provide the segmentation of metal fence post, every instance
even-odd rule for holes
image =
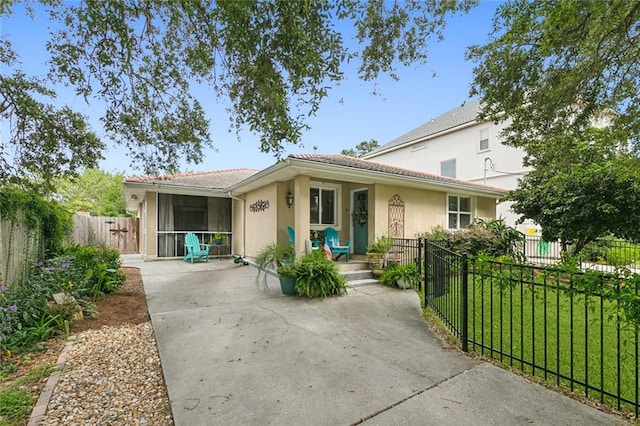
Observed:
[[[461,315],[461,339],[462,349],[464,352],[468,352],[468,258],[466,253],[463,253],[461,259],[462,264],[461,271],[462,276]]]
[[[427,244],[428,244],[427,240],[425,238],[424,263],[424,306],[427,307],[428,282],[428,270],[429,272],[428,255]]]

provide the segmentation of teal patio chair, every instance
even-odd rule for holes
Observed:
[[[206,244],[200,243],[198,237],[193,233],[187,233],[185,236],[185,241],[184,245],[185,249],[185,254],[183,260],[186,261],[190,260],[192,264],[195,257],[197,259],[205,258],[207,263],[209,259],[209,253],[210,245]]]
[[[346,262],[349,262],[350,241],[346,241],[346,244],[342,245],[339,240],[338,235],[335,229],[329,227],[325,229],[325,241],[333,255],[338,254],[334,259],[336,260],[345,253]]]
[[[293,245],[295,245],[295,231],[291,226],[287,226],[287,231],[289,236],[290,242]]]

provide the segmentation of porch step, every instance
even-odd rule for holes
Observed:
[[[374,285],[378,285],[380,284],[378,280],[373,278],[369,278],[365,279],[362,279],[347,281],[346,285],[351,288],[358,287],[370,286]]]
[[[349,287],[357,287],[374,285],[378,285],[379,281],[374,278],[368,261],[357,259],[353,259],[348,262],[342,262],[338,261],[337,264],[341,274],[345,277],[346,285]]]
[[[338,261],[336,263],[340,271],[342,272],[358,270],[369,270],[369,263],[361,261],[355,261],[351,260],[350,262]]]
[[[372,271],[368,269],[360,269],[356,270],[342,270],[340,274],[344,276],[346,281],[348,282],[356,280],[369,279],[373,279]]]

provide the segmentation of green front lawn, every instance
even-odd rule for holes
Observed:
[[[567,281],[542,276],[527,280],[521,274],[510,272],[514,279],[510,281],[491,275],[469,274],[469,304],[469,350],[497,360],[555,384],[572,390],[576,390],[616,408],[636,411],[638,397],[638,328],[633,321],[629,321],[616,302],[570,290],[571,286]],[[455,300],[459,300],[460,282],[449,283],[446,294],[431,300],[431,304],[442,312],[448,312],[455,317],[449,320],[458,326],[460,311]],[[615,394],[632,403],[620,402]]]

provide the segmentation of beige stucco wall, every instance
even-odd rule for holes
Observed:
[[[244,205],[245,203],[241,200],[232,199],[232,253],[235,254],[245,255],[244,251],[245,239]]]
[[[277,217],[277,242],[284,242],[289,241],[289,238],[287,230],[287,226],[294,227],[294,215],[296,206],[299,201],[294,197],[294,204],[290,207],[287,206],[286,201],[286,196],[288,192],[294,193],[294,181],[292,180],[288,182],[281,182],[277,183],[278,214]]]
[[[273,183],[249,192],[245,196],[245,204],[244,208],[246,225],[245,230],[246,234],[245,245],[245,255],[251,257],[255,257],[260,250],[269,243],[277,241],[278,235],[278,222],[277,215],[279,206],[278,187],[278,183]],[[269,201],[269,207],[262,211],[251,212],[251,205],[259,201]],[[282,201],[284,204],[284,197]]]
[[[146,196],[147,208],[146,217],[144,221],[146,229],[146,252],[144,255],[145,260],[157,258],[157,241],[156,237],[157,231],[157,193],[153,192],[146,192]]]
[[[496,217],[497,207],[496,200],[492,198],[477,197],[476,202],[476,217],[484,219],[495,219]]]
[[[386,185],[375,185],[375,212],[373,222],[374,235],[372,239],[370,228],[370,241],[382,235],[388,235],[388,223],[389,219],[388,204],[393,195],[398,194],[405,203],[404,228],[404,238],[414,238],[417,233],[427,231],[437,225],[445,226],[446,212],[446,193],[412,188],[404,188]],[[371,214],[370,222],[371,227]]]

